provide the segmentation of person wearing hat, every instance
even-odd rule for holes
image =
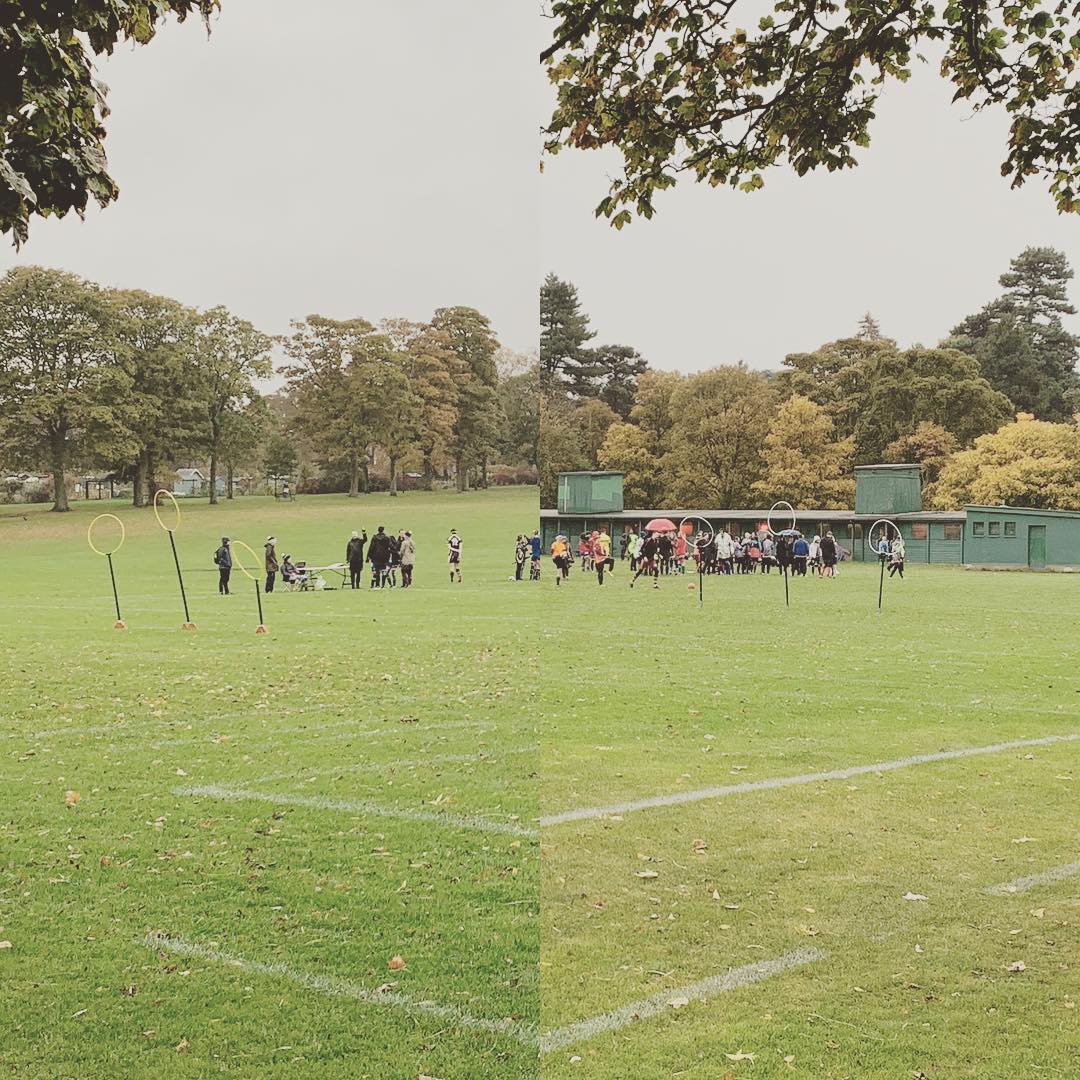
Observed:
[[[347,544],[346,557],[350,572],[351,588],[356,589],[362,587],[362,576],[364,561],[364,549],[368,539],[365,529],[362,534],[354,530],[350,539]]]
[[[386,571],[391,557],[390,537],[386,534],[384,526],[380,525],[371,540],[368,550],[368,555],[372,570],[370,588],[383,588],[386,583]]]
[[[411,587],[416,555],[416,545],[410,530],[405,530],[402,535],[399,551],[399,560],[402,577],[402,588]]]
[[[266,576],[264,590],[266,594],[273,593],[276,576],[279,569],[279,565],[276,553],[276,538],[272,535],[267,537],[264,547],[264,559]]]
[[[221,545],[214,555],[214,561],[219,569],[219,595],[229,595],[229,581],[233,564],[229,537],[222,537]]]

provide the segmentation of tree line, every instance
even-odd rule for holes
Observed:
[[[1076,313],[1067,296],[1073,273],[1063,252],[1032,246],[1016,257],[999,280],[1003,292],[978,311],[962,319],[938,345],[902,348],[867,314],[855,334],[785,358],[779,371],[757,371],[742,365],[723,365],[690,375],[650,369],[636,351],[621,345],[618,355],[634,357],[632,366],[598,364],[588,320],[574,286],[549,275],[541,290],[541,499],[544,506],[554,506],[559,471],[598,468],[624,472],[627,508],[695,507],[746,508],[784,499],[806,508],[843,509],[854,505],[853,465],[914,461],[922,465],[926,505],[946,510],[971,502],[1080,508],[1080,379],[1076,371],[1080,339],[1066,329],[1063,318]]]
[[[492,462],[518,467],[524,480],[535,461],[538,401],[536,364],[502,350],[486,316],[469,307],[441,307],[427,324],[389,318],[377,326],[362,319],[336,320],[314,315],[293,323],[289,334],[274,338],[220,306],[201,311],[141,290],[110,289],[56,269],[18,266],[0,278],[0,460],[9,468],[41,469],[51,474],[54,510],[68,510],[69,484],[76,470],[98,469],[132,483],[134,505],[145,505],[160,485],[163,470],[180,462],[208,462],[210,502],[218,502],[219,477],[232,498],[236,468],[255,468],[269,475],[292,474],[302,463],[314,489],[368,491],[374,464],[383,466],[389,491],[396,494],[401,468],[417,468],[425,482],[454,477],[459,490],[486,482]],[[271,394],[259,391],[277,372],[285,385]]]

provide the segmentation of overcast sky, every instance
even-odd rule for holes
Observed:
[[[780,169],[765,173],[766,188],[751,195],[687,183],[657,197],[653,221],[636,220],[618,233],[592,215],[621,159],[605,151],[566,151],[546,161],[542,184],[541,267],[575,283],[601,343],[624,343],[638,348],[654,367],[687,371],[741,360],[755,368],[777,368],[788,352],[810,350],[827,341],[855,333],[861,314],[871,311],[887,334],[903,344],[935,344],[963,317],[999,293],[997,278],[1026,245],[1049,245],[1064,250],[1080,272],[1080,217],[1058,215],[1043,182],[1035,178],[1017,192],[999,175],[1008,123],[1003,113],[971,115],[970,109],[950,105],[950,89],[932,66],[922,66],[908,84],[892,86],[881,103],[870,146],[857,170],[799,178]],[[1074,282],[1072,300],[1080,302],[1080,282]]]
[[[517,351],[535,351],[537,339],[538,184],[536,124],[536,9],[531,0],[393,0],[225,0],[209,41],[200,21],[169,25],[147,48],[123,48],[99,70],[110,89],[107,152],[121,198],[107,210],[32,224],[30,241],[18,255],[0,245],[0,270],[18,261],[60,267],[109,285],[147,288],[201,308],[221,303],[268,332],[284,332],[290,319],[307,315],[429,318],[436,306],[470,305],[489,315],[502,342]]]

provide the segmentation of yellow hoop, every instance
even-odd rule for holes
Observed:
[[[159,489],[155,494],[153,500],[153,510],[159,526],[166,532],[172,532],[179,527],[181,520],[181,515],[178,503],[174,495],[166,489]],[[159,509],[159,500],[162,496],[166,496],[172,503],[176,518],[175,525],[171,528],[165,524],[162,520]]]
[[[258,556],[254,550],[244,542],[239,540],[231,540],[231,546],[234,551],[234,563],[249,579],[255,581],[259,580],[258,575],[252,574],[235,554],[235,550],[238,546],[247,550],[250,554],[257,567],[258,565]]]
[[[92,550],[103,558],[116,553],[122,546],[126,538],[126,531],[123,521],[115,515],[110,513],[97,515],[90,523],[87,530],[87,541]],[[120,528],[120,535],[119,542],[109,551],[102,550],[95,545],[93,538],[93,531],[96,525],[104,519],[110,519],[116,522]]]

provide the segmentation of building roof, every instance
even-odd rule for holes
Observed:
[[[865,470],[879,471],[884,470],[902,470],[919,469],[921,472],[921,466],[917,463],[882,463],[878,464],[867,464],[854,466],[854,471]]]
[[[675,521],[688,516],[710,519],[722,519],[726,518],[765,521],[769,513],[768,509],[723,509],[692,511],[680,510],[627,510],[616,512],[595,511],[587,513],[564,513],[554,509],[542,509],[540,513],[541,519],[552,520],[563,518],[602,518],[621,521],[635,521],[658,517],[667,517]],[[882,518],[881,514],[857,514],[852,510],[830,510],[796,509],[796,519],[823,522],[840,522],[871,523]],[[966,520],[966,511],[925,511],[886,515],[888,520],[909,521],[962,522]]]
[[[204,480],[205,478],[199,469],[191,468],[182,468],[176,470],[176,474],[180,480]]]
[[[1080,511],[1027,508],[1004,505],[990,505],[970,504],[965,508],[967,512],[974,511],[980,513],[1019,514],[1025,514],[1041,516],[1047,515],[1068,518],[1080,518]]]

